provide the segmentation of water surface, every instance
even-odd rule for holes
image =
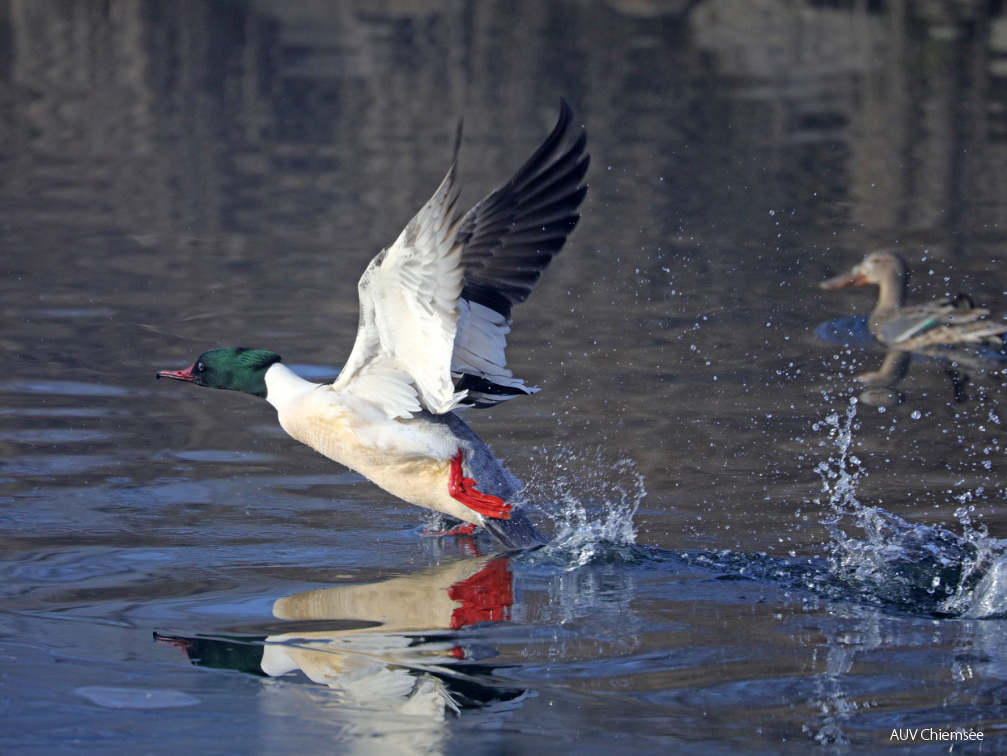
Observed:
[[[0,738],[9,752],[424,753],[514,752],[669,753],[916,751],[937,745],[892,741],[895,728],[983,731],[982,753],[1004,751],[1003,680],[1004,407],[998,367],[945,361],[917,358],[884,403],[865,401],[855,375],[878,368],[885,356],[851,321],[870,312],[873,291],[821,292],[815,286],[877,247],[897,246],[912,264],[914,299],[970,292],[978,304],[1005,304],[1003,15],[978,5],[691,2],[192,2],[0,0],[0,336],[6,357],[0,383]],[[463,203],[475,202],[515,170],[550,130],[565,96],[588,131],[592,163],[582,221],[530,300],[515,311],[510,367],[543,392],[469,419],[528,486],[540,522],[560,537],[538,554],[499,556],[487,540],[423,538],[424,516],[284,436],[269,406],[248,397],[152,380],[157,369],[184,367],[209,346],[238,345],[273,349],[305,376],[330,380],[353,344],[358,275],[431,194],[448,166],[457,120],[463,118]]]

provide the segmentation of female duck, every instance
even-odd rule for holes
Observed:
[[[905,306],[907,268],[901,257],[890,251],[878,251],[870,254],[850,271],[820,283],[822,289],[833,289],[870,284],[879,286],[879,298],[868,320],[870,330],[877,340],[887,346],[905,351],[909,351],[931,346],[986,342],[1001,343],[1000,334],[1007,332],[1007,324],[984,320],[989,313],[987,309],[975,307],[968,295],[960,294],[954,298],[943,299],[921,305]]]
[[[485,408],[536,391],[506,369],[505,351],[512,306],[526,300],[539,277],[563,245],[579,219],[576,211],[587,191],[582,181],[588,166],[585,134],[572,128],[572,111],[563,101],[558,124],[543,144],[512,178],[463,215],[456,210],[458,191],[454,163],[436,192],[391,246],[378,253],[359,281],[360,325],[351,355],[335,383],[320,385],[304,380],[285,367],[276,353],[257,349],[225,348],[206,351],[185,371],[160,371],[157,375],[213,388],[236,390],[262,397],[275,407],[284,431],[322,454],[358,472],[400,499],[460,520],[463,524],[449,533],[471,533],[475,526],[484,526],[509,548],[527,548],[545,544],[545,538],[516,504],[520,483],[454,411],[467,407]]]

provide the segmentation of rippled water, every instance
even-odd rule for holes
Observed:
[[[191,2],[0,0],[0,434],[0,750],[5,752],[420,753],[520,752],[741,753],[947,750],[949,743],[893,740],[892,731],[983,732],[984,741],[954,742],[954,752],[1004,752],[1005,564],[1003,354],[996,350],[915,355],[898,381],[874,391],[855,378],[886,360],[863,326],[874,292],[821,292],[816,285],[879,246],[898,246],[913,267],[913,299],[970,292],[977,303],[1007,308],[1002,69],[1004,16],[978,4],[844,4],[668,0],[525,3]],[[500,555],[488,540],[424,538],[425,516],[285,437],[268,405],[245,396],[154,380],[156,369],[183,367],[208,346],[239,345],[276,349],[302,376],[330,381],[353,343],[358,274],[427,198],[447,168],[457,118],[465,117],[460,171],[471,203],[509,174],[547,134],[564,95],[586,127],[593,160],[582,221],[530,300],[515,311],[510,366],[543,392],[468,419],[527,485],[537,519],[557,540],[536,553]]]

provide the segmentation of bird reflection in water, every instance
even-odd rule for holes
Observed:
[[[967,400],[965,388],[972,376],[999,371],[1007,364],[1002,335],[1007,331],[1007,324],[1001,319],[991,319],[989,310],[975,306],[970,297],[964,294],[916,305],[907,305],[905,301],[909,270],[901,256],[889,249],[871,253],[849,271],[819,283],[821,289],[834,289],[872,284],[879,286],[878,300],[868,318],[846,318],[823,324],[817,331],[819,337],[849,345],[880,346],[886,349],[886,355],[879,369],[858,375],[857,379],[866,387],[859,398],[867,404],[885,406],[899,403],[902,398],[896,387],[906,376],[913,357],[935,361],[943,365],[952,385],[955,401]]]
[[[495,682],[493,666],[480,662],[497,654],[495,649],[467,642],[455,632],[478,623],[507,621],[514,603],[513,576],[505,555],[465,559],[378,583],[341,586],[304,592],[278,599],[272,607],[276,621],[225,631],[215,637],[192,637],[154,633],[155,641],[179,647],[194,665],[235,670],[265,677],[279,677],[301,672],[309,680],[338,692],[342,713],[356,708],[360,715],[354,722],[358,735],[390,737],[388,717],[370,716],[375,712],[390,714],[409,741],[407,751],[437,749],[445,721],[472,709],[490,715],[518,708],[527,691]]]

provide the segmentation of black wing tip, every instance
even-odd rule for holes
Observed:
[[[570,141],[571,126],[574,116],[572,108],[565,99],[561,99],[560,114],[554,127],[545,140],[526,162],[520,167],[511,180],[513,185],[522,185],[525,180],[534,178],[568,156],[584,154],[587,139],[586,130],[582,130],[576,139]]]
[[[583,182],[590,164],[590,155],[586,152],[587,138],[586,129],[573,130],[574,110],[566,98],[560,98],[559,116],[549,135],[508,181],[466,214],[461,239],[464,246],[463,259],[466,265],[463,298],[485,305],[510,319],[512,305],[525,302],[542,273],[564,246],[579,220],[577,209],[585,198],[588,187]]]
[[[452,165],[457,164],[463,137],[464,127],[464,119],[460,117],[457,124],[454,143],[453,152]]]
[[[466,391],[467,395],[462,401],[462,406],[478,409],[490,408],[516,397],[530,395],[537,392],[535,388],[524,386],[506,386],[495,383],[484,377],[471,374],[463,374],[455,380],[455,391]]]
[[[556,129],[561,125],[565,127],[573,120],[574,112],[572,107],[567,99],[561,96],[560,99],[560,112]]]
[[[570,134],[575,131],[574,123],[575,112],[567,100],[560,97],[560,112],[556,124],[550,137],[554,135],[559,137],[558,142],[562,142]],[[583,153],[586,147],[587,135],[586,129],[582,125],[576,138],[564,152],[571,153]]]
[[[554,151],[562,147],[562,154],[580,154],[586,150],[587,135],[585,128],[581,128],[575,139],[571,139],[571,134],[575,132],[573,125],[574,121],[574,111],[566,99],[560,98],[560,112],[555,125],[552,131],[538,152],[545,152],[547,147]],[[565,141],[569,143],[564,146]]]

